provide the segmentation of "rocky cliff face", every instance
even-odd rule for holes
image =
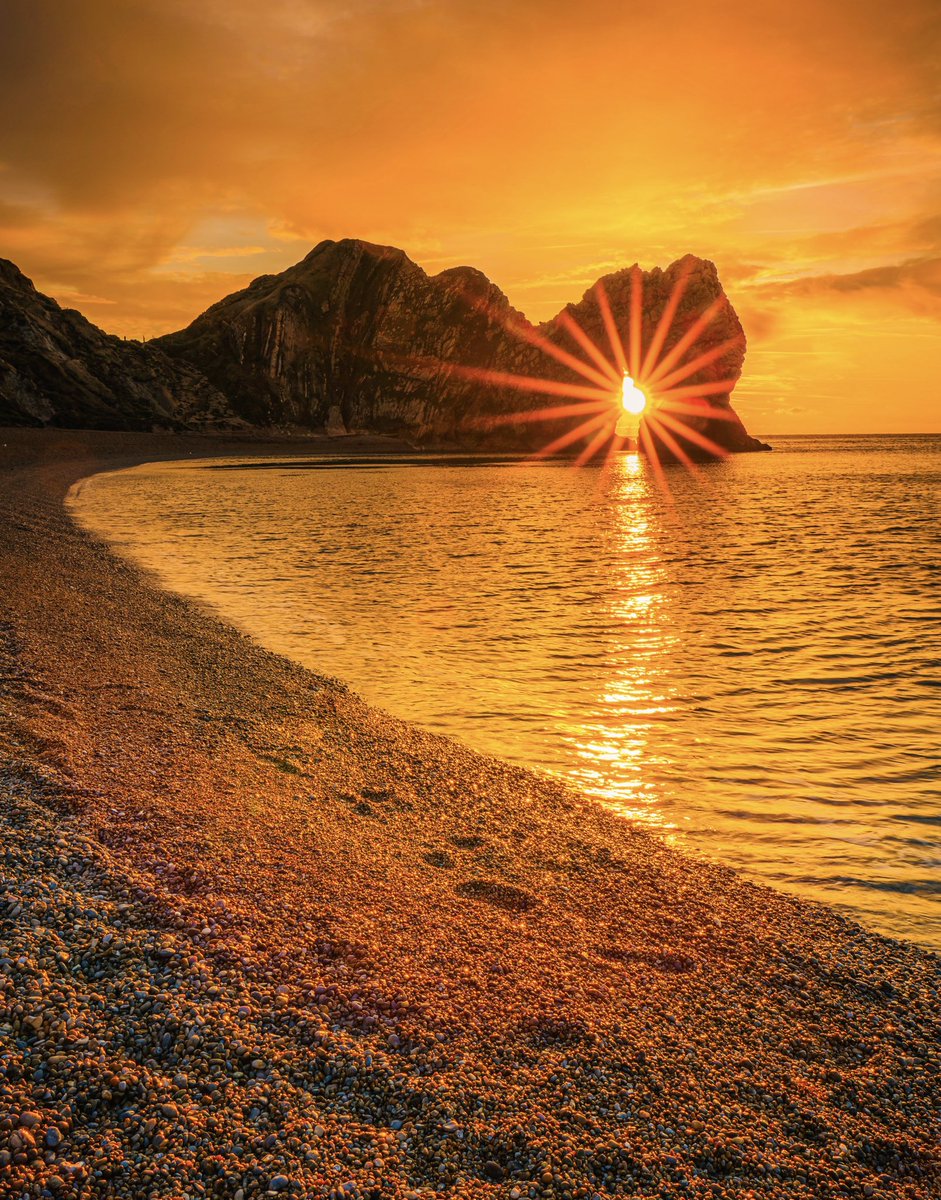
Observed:
[[[538,337],[585,358],[569,332],[566,317],[573,319],[611,356],[595,289],[538,329],[512,308],[504,294],[478,271],[464,266],[429,276],[401,251],[353,240],[321,243],[300,263],[277,276],[265,276],[211,308],[186,329],[158,340],[167,353],[201,369],[246,420],[262,425],[279,424],[392,433],[429,443],[528,448],[543,444],[571,424],[571,418],[549,423],[507,423],[505,415],[548,405],[546,397],[486,381],[484,374],[530,376],[585,387],[584,378],[533,343]],[[697,355],[738,335],[742,342],[689,378],[693,384],[740,377],[744,355],[743,331],[710,263],[690,256],[667,269],[644,273],[644,337],[647,344],[681,274],[689,278],[662,351],[667,353],[706,308],[718,301],[718,310],[689,353]],[[684,415],[684,420],[731,450],[759,449],[730,409],[728,392],[709,399],[729,415],[722,421]],[[630,303],[630,269],[602,279],[618,326],[626,330]]]
[[[58,424],[102,428],[203,428],[241,421],[249,427],[394,434],[427,445],[530,449],[543,445],[573,426],[573,417],[518,422],[507,418],[567,400],[507,385],[507,377],[528,377],[585,389],[586,379],[546,349],[546,344],[590,362],[572,334],[573,321],[614,361],[595,287],[546,324],[534,328],[480,272],[465,266],[429,276],[400,250],[351,240],[321,243],[304,260],[280,274],[258,278],[249,287],[220,301],[184,330],[143,345],[107,336],[74,312],[37,293],[12,264],[0,262],[0,423]],[[724,418],[684,414],[684,423],[732,451],[763,448],[744,429],[730,407],[729,392],[741,373],[745,350],[741,327],[710,262],[689,256],[667,269],[643,273],[643,344],[648,345],[681,277],[686,283],[660,354],[667,354],[711,305],[714,316],[681,357],[684,362],[720,346],[723,352],[683,383],[728,382],[728,389],[708,397]],[[618,329],[627,330],[631,303],[631,269],[608,275],[601,281]],[[671,448],[650,428],[664,458]],[[617,412],[617,381],[611,389],[612,414]]]
[[[664,270],[657,268],[641,274],[641,347],[651,348],[661,318],[675,293],[681,296],[656,357],[661,362],[688,335],[704,313],[712,316],[677,360],[676,367],[716,351],[717,357],[677,383],[683,388],[728,383],[728,390],[707,392],[702,416],[691,413],[674,414],[684,425],[732,453],[771,449],[749,435],[731,405],[731,393],[743,370],[746,346],[743,328],[720,283],[714,263],[689,254]],[[574,345],[565,332],[565,317],[573,319],[599,347],[608,348],[607,336],[594,284],[578,304],[570,305],[541,329],[554,343],[570,347]],[[633,268],[606,275],[599,281],[627,350]],[[654,422],[648,422],[648,430],[661,459],[668,462],[676,456]],[[700,442],[679,438],[682,450],[692,458],[710,457]],[[688,397],[684,404],[695,406]],[[709,415],[710,410],[722,415]]]
[[[213,427],[239,424],[223,396],[212,386],[198,369],[169,357],[159,348],[106,335],[74,310],[62,309],[54,300],[39,293],[13,263],[0,258],[0,425],[52,425],[83,428],[152,430]]]
[[[479,436],[479,419],[506,410],[506,398],[477,380],[455,377],[454,365],[510,369],[522,347],[507,336],[506,322],[525,322],[499,290],[473,268],[458,268],[430,277],[401,251],[355,241],[323,242],[301,262],[281,274],[258,278],[246,289],[220,301],[183,331],[158,340],[167,353],[200,369],[228,397],[239,414],[257,425],[283,425],[403,434],[419,441],[465,441]]]

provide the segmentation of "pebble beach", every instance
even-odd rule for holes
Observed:
[[[78,479],[147,460],[329,452],[330,443],[255,443],[166,435],[0,430],[0,1198],[307,1197],[430,1200],[433,1195],[519,1200],[605,1200],[609,1197],[941,1197],[941,959],[912,945],[871,934],[835,912],[748,882],[724,866],[691,859],[558,783],[484,756],[370,708],[344,686],[270,653],[208,612],[167,592],[71,522],[63,500]]]

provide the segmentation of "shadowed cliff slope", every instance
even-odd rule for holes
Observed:
[[[451,372],[455,364],[511,369],[518,346],[507,336],[505,322],[524,322],[499,289],[473,268],[454,268],[431,278],[401,251],[357,241],[322,242],[304,260],[278,275],[264,276],[210,308],[185,330],[159,339],[159,344],[170,354],[199,367],[230,399],[238,412],[253,423],[319,426],[408,434],[420,440],[462,439],[480,417],[505,411],[505,399],[476,380],[458,379]]]
[[[0,424],[108,429],[201,428],[237,424],[224,398],[197,369],[169,357],[155,346],[120,339],[103,332],[74,310],[61,308],[54,300],[40,293],[12,262],[0,258]]]

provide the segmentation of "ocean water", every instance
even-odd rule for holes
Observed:
[[[464,458],[234,462],[152,465],[84,480],[70,500],[79,520],[162,578],[166,586],[205,602],[268,646],[322,673],[343,679],[370,702],[489,753],[558,776],[693,853],[717,858],[764,882],[837,906],[871,928],[941,949],[941,437],[775,438],[775,451],[704,466],[695,477],[680,467],[666,470],[667,495],[643,458],[621,456],[606,468]]]

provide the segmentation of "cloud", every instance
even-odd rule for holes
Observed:
[[[778,314],[772,309],[759,307],[752,304],[744,305],[740,303],[736,306],[738,315],[746,332],[749,347],[753,347],[757,343],[764,343],[773,337],[779,326]]]
[[[931,60],[929,4],[900,3],[887,24],[881,7],[869,2],[765,4],[759,14],[741,0],[712,11],[672,0],[639,13],[611,0],[587,0],[577,7],[554,0],[419,3],[279,2],[264,7],[242,0],[196,6],[175,0],[85,0],[78,6],[51,0],[0,0],[5,35],[0,50],[0,106],[9,117],[0,131],[0,155],[17,170],[48,183],[60,202],[96,209],[153,199],[189,210],[227,200],[288,216],[315,230],[338,220],[340,200],[355,217],[376,205],[375,186],[390,209],[442,204],[451,219],[507,210],[511,221],[538,195],[542,212],[581,193],[585,212],[599,194],[606,210],[619,187],[627,197],[671,189],[673,182],[734,187],[743,181],[781,185],[821,164],[859,167],[856,143],[897,140],[897,131],[870,136],[887,114],[920,105]]]
[[[872,289],[892,289],[911,286],[921,289],[941,299],[941,258],[911,260],[896,265],[881,267],[848,274],[836,274],[806,278],[790,284],[790,290],[797,293],[813,291],[855,292]]]
[[[941,256],[919,258],[854,272],[819,274],[765,285],[761,290],[763,295],[779,300],[789,298],[841,298],[885,301],[887,296],[897,305],[917,314],[941,318]]]

